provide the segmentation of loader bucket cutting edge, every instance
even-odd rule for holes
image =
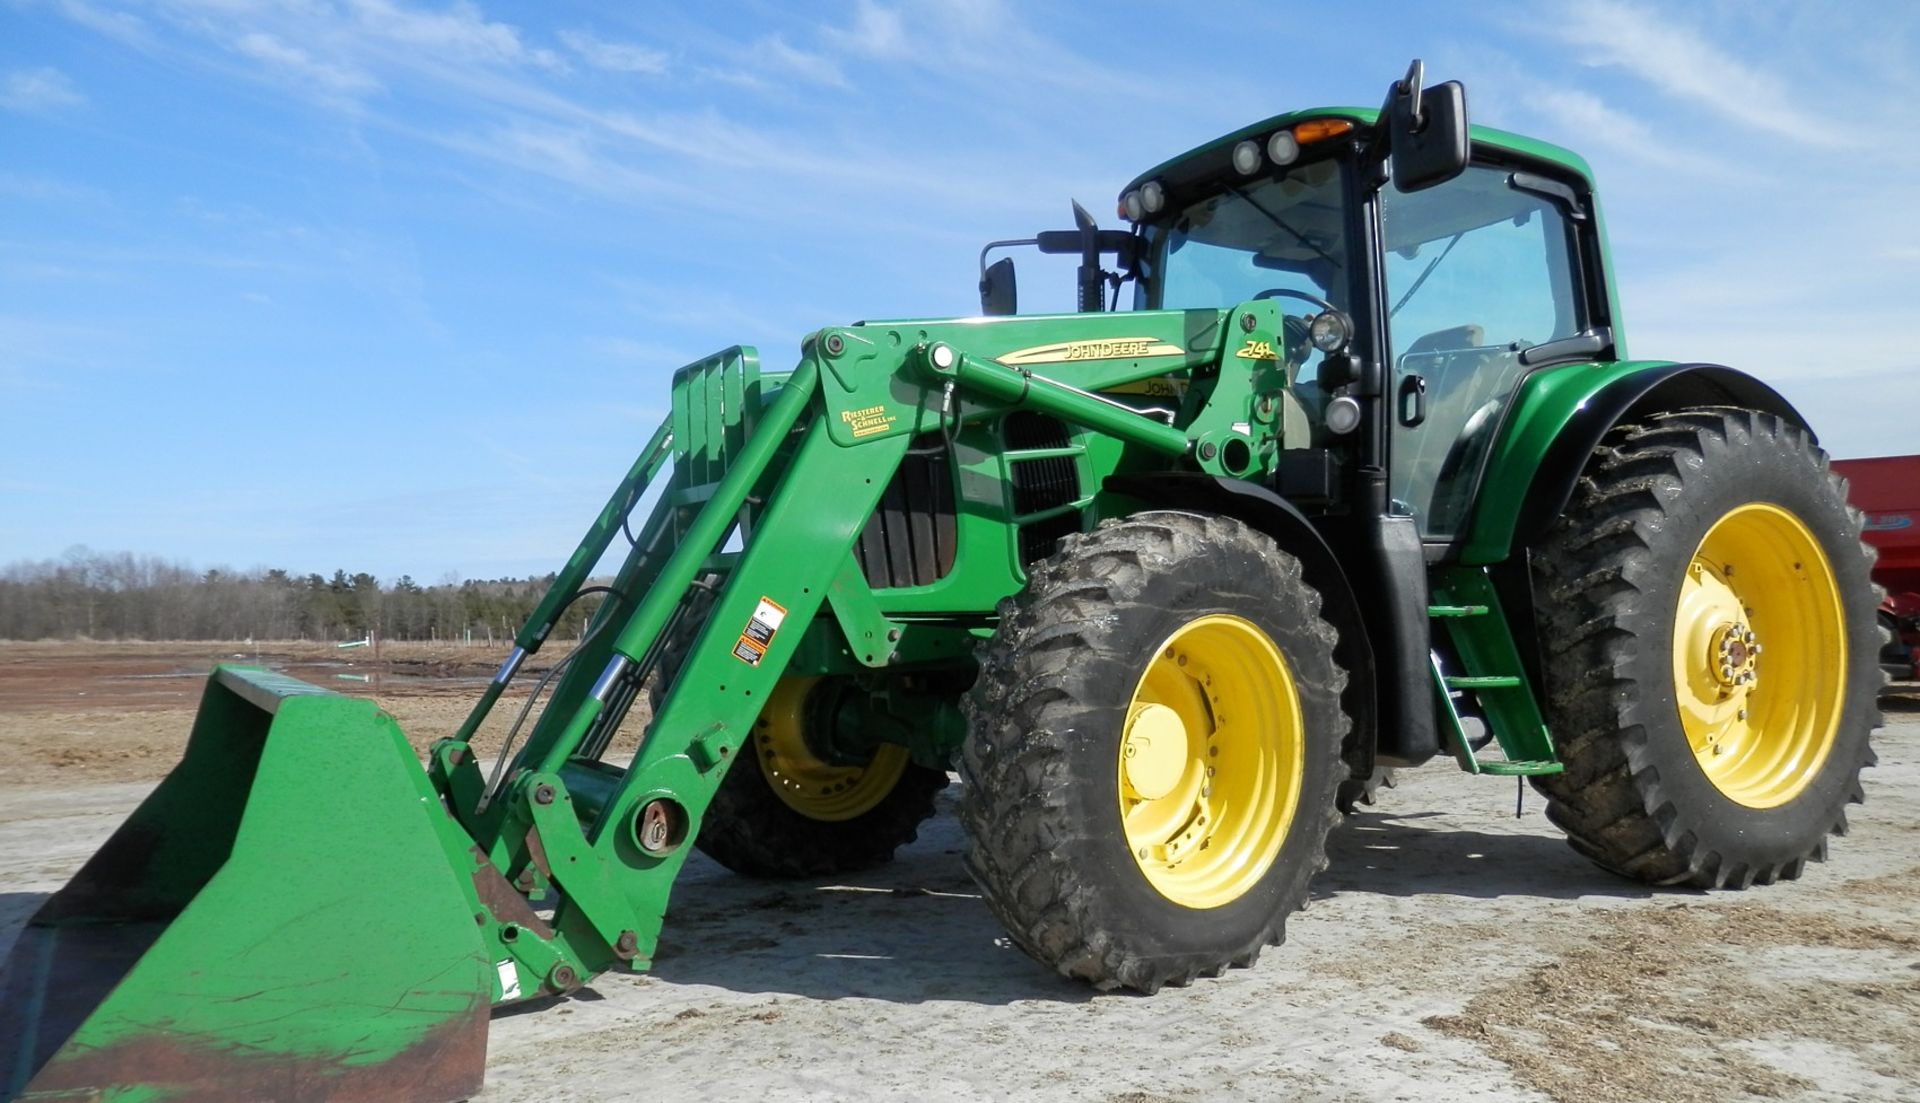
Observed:
[[[0,1099],[449,1100],[468,1097],[481,1086],[493,979],[474,910],[456,875],[457,862],[435,821],[446,813],[396,723],[371,702],[340,697],[262,669],[219,666],[209,680],[184,758],[62,890],[45,900],[0,968]]]

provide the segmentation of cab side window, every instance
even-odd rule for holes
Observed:
[[[1528,347],[1576,335],[1585,325],[1576,283],[1572,233],[1565,213],[1550,199],[1512,186],[1512,170],[1476,164],[1453,181],[1408,195],[1389,185],[1380,195],[1396,409],[1390,484],[1397,507],[1416,517],[1423,537],[1446,540],[1457,533],[1505,407],[1525,372],[1519,356]]]

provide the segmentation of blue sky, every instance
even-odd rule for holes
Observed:
[[[662,412],[671,368],[736,341],[788,362],[809,329],[859,318],[973,313],[979,244],[1065,224],[1069,196],[1105,216],[1119,184],[1168,155],[1278,111],[1317,104],[1374,104],[1413,55],[1426,58],[1430,78],[1466,80],[1473,119],[1563,143],[1587,153],[1600,179],[1634,354],[1733,363],[1766,378],[1803,408],[1836,456],[1920,452],[1920,142],[1920,8],[1908,3],[1212,3],[995,4],[942,0],[859,0],[812,5],[246,0],[0,0],[0,561],[55,556],[74,544],[184,558],[198,565],[492,578],[557,567]],[[1021,261],[1026,305],[1065,307],[1068,272]]]

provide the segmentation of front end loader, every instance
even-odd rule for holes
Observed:
[[[1252,963],[1304,903],[1339,813],[1383,774],[1446,754],[1468,772],[1530,779],[1575,847],[1603,867],[1656,884],[1738,888],[1797,875],[1841,827],[1871,753],[1878,639],[1859,522],[1802,418],[1765,384],[1724,366],[1629,359],[1591,174],[1569,151],[1469,124],[1459,84],[1423,87],[1418,63],[1380,108],[1300,111],[1265,120],[1156,167],[1121,190],[1117,231],[1076,207],[1075,227],[1012,243],[1080,257],[1077,313],[1018,315],[1009,257],[982,267],[983,317],[854,323],[808,334],[790,371],[764,371],[755,349],[731,348],[674,373],[671,413],[612,493],[465,723],[420,761],[377,708],[245,666],[215,669],[183,761],[80,873],[35,914],[5,965],[0,1098],[457,1099],[480,1088],[490,1010],[576,991],[600,972],[649,968],[676,876],[694,846],[744,876],[823,876],[884,862],[915,833],[956,770],[971,873],[1014,942],[1044,966],[1102,987],[1153,991]],[[602,597],[585,636],[543,676],[490,763],[470,742],[571,602]],[[619,542],[612,579],[588,577]]]

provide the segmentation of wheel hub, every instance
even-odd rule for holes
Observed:
[[[1727,688],[1755,685],[1758,676],[1757,658],[1762,650],[1751,627],[1742,620],[1722,625],[1714,631],[1708,657],[1708,664],[1720,685]]]
[[[1230,904],[1257,885],[1279,852],[1300,799],[1305,767],[1305,730],[1299,694],[1288,663],[1270,637],[1255,624],[1230,614],[1205,614],[1185,624],[1156,650],[1134,691],[1121,737],[1116,784],[1121,824],[1127,846],[1148,882],[1165,897],[1187,908],[1204,909]]]
[[[1845,621],[1835,574],[1813,533],[1799,518],[1776,505],[1756,502],[1734,508],[1708,529],[1687,567],[1676,608],[1673,644],[1674,687],[1681,723],[1702,772],[1729,799],[1752,808],[1774,808],[1794,798],[1812,781],[1834,743],[1846,677]],[[1768,678],[1760,678],[1763,650]],[[1776,646],[1764,650],[1762,637]]]
[[[878,747],[869,761],[859,766],[839,765],[822,759],[815,746],[823,742],[819,737],[809,738],[808,726],[820,723],[820,712],[808,706],[819,678],[782,678],[752,729],[752,745],[768,784],[784,804],[811,820],[836,821],[852,819],[874,808],[887,796],[910,762],[906,748],[886,743]]]
[[[1141,798],[1156,800],[1169,794],[1179,782],[1184,772],[1188,756],[1188,744],[1186,728],[1178,713],[1164,704],[1138,704],[1131,710],[1123,752],[1127,782]]]

